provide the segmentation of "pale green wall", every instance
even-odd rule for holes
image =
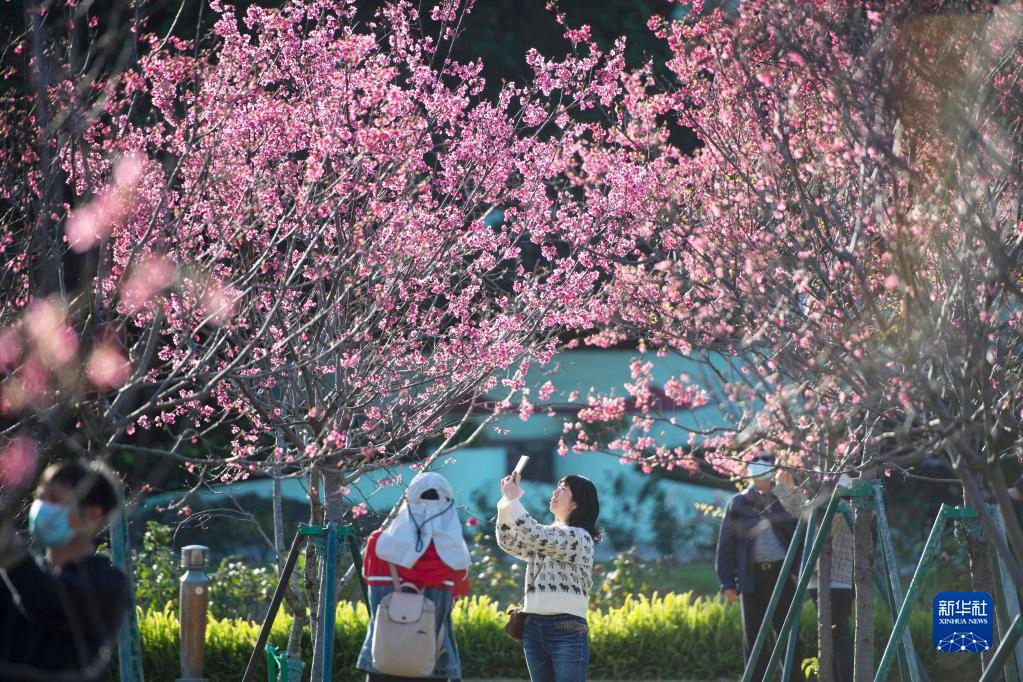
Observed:
[[[653,376],[658,386],[682,372],[704,385],[713,385],[696,362],[676,355],[660,356],[629,351],[580,351],[563,352],[545,366],[534,365],[526,377],[535,403],[539,387],[549,379],[556,388],[549,402],[538,406],[535,415],[525,422],[514,411],[497,419],[473,447],[456,452],[436,463],[435,469],[450,479],[466,517],[490,518],[500,494],[499,481],[507,472],[507,452],[517,455],[516,441],[545,440],[556,443],[562,431],[563,413],[551,418],[543,413],[549,408],[565,407],[571,391],[580,391],[579,403],[584,403],[588,388],[625,396],[624,383],[630,381],[629,358],[639,356],[654,363]],[[554,457],[555,479],[574,472],[592,479],[600,492],[603,522],[632,528],[638,543],[653,543],[648,521],[650,501],[637,499],[649,478],[632,464],[622,464],[614,454],[586,453]],[[406,484],[416,472],[405,466],[368,475],[352,486],[352,502],[365,500],[374,511],[387,511],[398,501],[404,486],[379,487],[379,480],[399,474]],[[661,479],[659,485],[679,517],[695,514],[694,503],[722,504],[728,491]],[[674,414],[680,424],[705,428],[723,423],[723,416],[715,405],[691,411],[685,409]],[[544,513],[553,483],[526,481],[524,503],[536,514]],[[688,431],[665,423],[656,425],[651,435],[661,444],[672,448],[689,442]],[[245,481],[229,486],[232,493],[271,495],[269,480]],[[284,496],[294,499],[307,500],[307,485],[294,478],[283,483]],[[473,494],[482,489],[488,501],[482,508],[474,503]],[[621,495],[614,495],[613,480],[622,474]],[[148,507],[165,497],[147,499]],[[219,494],[215,489],[202,495],[207,498]],[[628,514],[625,508],[630,502],[634,512]],[[504,397],[498,389],[491,396]]]

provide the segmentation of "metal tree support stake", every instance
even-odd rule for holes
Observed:
[[[1007,630],[1005,635],[999,645],[988,667],[983,673],[978,682],[993,682],[998,675],[1002,666],[1008,664],[1013,654],[1013,648],[1023,632],[1023,621],[1018,613]]]
[[[140,637],[132,563],[129,550],[127,515],[123,503],[120,510],[113,518],[110,531],[112,563],[126,575],[129,591],[129,607],[128,612],[118,631],[117,640],[119,674],[120,682],[144,682]]]
[[[304,662],[297,658],[292,656],[285,650],[279,651],[271,644],[266,644],[265,648],[266,654],[267,676],[268,682],[301,682],[302,675],[304,670]]]
[[[794,661],[797,641],[799,636],[799,619],[797,618],[793,623],[788,636],[788,641],[782,671],[782,682],[789,682],[794,668],[802,663]],[[811,509],[810,517],[807,522],[807,531],[804,537],[799,576],[808,571],[812,572],[812,567],[807,564],[812,542],[817,524],[818,509]]]
[[[1001,599],[996,604],[1000,632],[1008,633],[1010,629],[1010,623],[1015,621],[1020,614],[1020,606],[1016,590],[1005,564],[1004,557],[999,553],[995,551],[996,557],[997,574],[996,583]],[[1014,649],[1014,655],[1009,657],[1006,661],[1006,671],[1007,679],[1019,679],[1023,674],[1023,651],[1023,641],[1017,640]],[[1008,543],[1005,536],[1004,521],[1000,512],[995,508],[993,515],[997,532],[1003,542]]]
[[[902,602],[889,639],[881,659],[875,678],[875,682],[882,682],[887,679],[888,672],[895,649],[897,640],[907,628],[912,603],[922,585],[924,577],[934,556],[940,547],[942,530],[949,519],[954,515],[958,518],[965,518],[964,513],[968,511],[972,513],[972,509],[960,507],[954,508],[942,503],[919,560],[905,597]]]
[[[880,482],[875,480],[871,483],[874,491],[874,503],[877,513],[875,518],[878,529],[884,570],[887,578],[883,586],[882,592],[889,606],[890,613],[894,616],[903,599],[900,569],[894,551],[890,529],[881,491]],[[907,627],[901,638],[902,650],[899,660],[901,679],[905,681],[920,682],[921,678],[929,679],[920,661]]]
[[[769,601],[763,623],[754,642],[751,655],[742,678],[742,682],[753,682],[752,678],[755,660],[757,661],[765,642],[769,625],[780,600],[784,585],[783,577],[788,575],[795,560],[795,556],[806,532],[807,528],[806,519],[801,517],[798,521],[796,529],[785,555],[779,579],[776,583]],[[780,632],[789,631],[784,625]],[[791,622],[786,624],[791,627]],[[785,640],[781,636],[779,640]]]
[[[807,545],[804,550],[803,565],[807,568],[800,573],[793,599],[780,632],[785,634],[777,639],[767,666],[765,676],[770,677],[786,652],[782,680],[788,680],[795,665],[792,657],[794,638],[798,636],[798,621],[813,566],[817,561],[823,542],[830,541],[831,528],[835,514],[841,512],[851,522],[849,511],[841,500],[850,497],[853,503],[874,506],[875,520],[881,540],[882,567],[887,579],[882,581],[882,591],[895,617],[896,605],[902,603],[898,568],[891,542],[890,532],[878,482],[861,482],[852,488],[837,486],[829,501],[817,531],[807,534]],[[743,682],[752,682],[753,665],[761,651],[780,599],[780,595],[792,564],[788,556],[795,553],[795,547],[805,529],[798,526],[796,535],[789,547],[781,573],[776,584],[750,658],[744,671]],[[920,682],[927,679],[915,650],[908,630],[904,629],[892,641],[898,641],[892,652],[898,649],[902,679],[908,682]],[[802,517],[799,524],[806,523]]]
[[[837,486],[825,510],[821,525],[814,537],[809,556],[806,560],[808,567],[816,563],[824,540],[830,541],[830,526],[845,488]],[[792,602],[789,606],[783,624],[779,630],[779,634],[792,632],[792,627],[802,609],[802,603],[812,571],[805,571],[799,578]],[[765,679],[770,679],[780,661],[783,648],[787,648],[788,637],[778,636],[765,670]],[[761,633],[766,634],[766,629],[770,624],[769,617],[773,617],[773,613],[769,613],[762,624]],[[776,585],[777,592],[787,576],[784,567]],[[744,681],[752,675],[753,665],[747,665]],[[751,659],[751,664],[755,659]]]
[[[207,682],[202,676],[204,663],[205,635],[207,622],[208,590],[210,581],[204,570],[209,552],[208,547],[200,545],[190,545],[182,548],[181,565],[186,570],[180,581],[180,652],[181,676],[176,682]]]
[[[913,602],[940,547],[943,530],[949,521],[964,521],[967,533],[976,533],[975,524],[971,525],[978,517],[976,510],[969,506],[951,506],[942,504],[935,520],[900,608],[873,682],[884,682],[887,678],[897,640],[908,632],[908,621]],[[994,656],[981,678],[986,682],[994,679],[999,668],[1007,668],[1008,679],[1012,678],[1012,671],[1014,648],[1023,630],[1018,614],[1007,627]],[[998,582],[995,587],[999,594],[995,608],[1005,608],[1006,604],[1012,605],[1011,592],[1004,583]]]
[[[324,525],[300,524],[267,612],[254,649],[242,678],[242,682],[251,682],[255,677],[256,667],[261,656],[267,656],[268,668],[271,664],[270,658],[278,652],[266,642],[279,609],[299,552],[307,537],[311,537],[318,555],[332,566],[340,544],[346,544],[351,554],[356,575],[365,603],[369,606],[368,590],[362,574],[362,562],[358,539],[353,528],[348,526],[337,527],[331,523]],[[322,672],[322,681],[329,682],[332,674],[333,643],[336,617],[336,609],[323,612],[323,631],[331,636],[324,638],[323,645],[324,658]],[[282,673],[279,666],[278,674],[290,680],[286,668]],[[324,600],[333,596],[321,595],[321,609]],[[328,575],[328,581],[334,576]]]
[[[335,578],[337,557],[336,536],[336,525],[328,522],[325,527],[326,531],[326,540],[325,557],[321,563],[323,567],[323,579],[320,592],[320,628],[317,633],[322,647],[323,673],[323,681],[331,680],[332,672],[333,654],[336,614],[336,582]]]
[[[257,663],[262,652],[266,650],[268,657],[268,672],[270,660],[272,646],[266,643],[292,574],[300,550],[304,543],[304,536],[297,533],[294,538],[285,564],[281,573],[264,620],[254,649],[242,678],[242,682],[250,682],[254,679]]]
[[[323,627],[322,649],[323,655],[322,682],[329,682],[332,678],[333,652],[336,617],[336,583],[334,576],[339,542],[345,544],[350,550],[358,581],[368,608],[369,606],[368,591],[361,572],[361,557],[358,545],[358,539],[353,528],[349,526],[338,526],[332,522],[322,526],[300,525],[300,534],[317,536],[316,550],[325,561],[325,588],[321,592],[321,627]]]

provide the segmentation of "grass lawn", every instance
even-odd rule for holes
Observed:
[[[719,592],[720,583],[712,562],[691,562],[689,563],[674,563],[666,565],[658,573],[656,590],[662,594],[671,591],[676,593],[690,591],[690,590],[699,595],[711,596]]]
[[[720,583],[712,562],[706,561],[681,563],[671,560],[646,561],[634,566],[624,575],[620,575],[615,583],[627,593],[645,595],[692,592],[696,596],[710,597],[718,593]],[[607,604],[606,599],[600,599],[607,593],[600,593],[596,600],[591,594],[591,607],[604,608]],[[612,564],[605,564],[604,571],[609,578],[616,567]],[[610,585],[597,581],[597,589],[606,591]],[[615,596],[619,599],[624,595],[619,593]]]

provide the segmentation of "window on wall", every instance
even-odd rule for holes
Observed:
[[[557,445],[555,441],[545,440],[529,440],[527,441],[513,441],[506,444],[506,468],[508,472],[512,471],[518,462],[520,456],[525,455],[530,457],[523,473],[523,480],[542,482],[555,482],[554,465],[554,458]]]

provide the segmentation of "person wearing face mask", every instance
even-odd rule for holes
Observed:
[[[521,493],[519,472],[502,479],[502,497],[497,506],[497,542],[502,549],[513,556],[528,562],[525,578],[523,611],[526,615],[522,641],[531,682],[582,682],[586,680],[589,658],[588,629],[588,596],[593,584],[592,576],[594,549],[603,534],[597,527],[599,502],[595,485],[583,476],[569,475],[562,479],[550,498],[549,509],[556,519],[552,525],[542,525],[530,516],[519,501]]]
[[[796,529],[797,520],[786,511],[774,491],[772,462],[764,457],[748,463],[747,474],[751,484],[728,501],[719,534],[715,563],[724,596],[731,603],[739,601],[742,614],[745,660],[749,660],[756,637],[763,621],[772,592],[779,577],[785,555]],[[784,583],[784,588],[772,621],[773,630],[777,636],[794,596],[799,561],[798,554]],[[770,652],[765,646],[756,662],[752,679],[762,681]],[[794,660],[798,663],[804,659],[802,648],[797,640]]]
[[[95,537],[104,529],[111,514],[119,507],[118,488],[111,474],[97,465],[68,462],[53,464],[43,472],[29,515],[29,530],[36,542],[46,548],[45,558],[32,555],[9,520],[0,525],[0,680],[34,679],[90,681],[106,680],[118,628],[130,604],[129,587],[125,575],[105,557],[96,554]]]

